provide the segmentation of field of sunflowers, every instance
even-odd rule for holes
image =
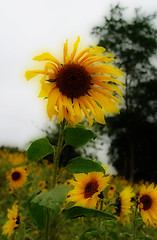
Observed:
[[[142,240],[157,240],[157,187],[152,183],[142,181],[132,184],[121,176],[110,176],[107,172],[107,166],[103,166],[106,172],[105,178],[102,172],[91,172],[87,173],[73,174],[66,169],[62,168],[61,173],[57,181],[57,188],[63,190],[68,186],[67,196],[64,202],[57,202],[62,205],[58,210],[57,215],[52,209],[51,218],[53,215],[53,223],[50,227],[50,233],[54,234],[52,239],[64,240],[75,239],[86,239],[123,240],[131,239]],[[31,200],[36,196],[40,197],[41,194],[48,192],[52,181],[53,169],[54,165],[46,160],[30,163],[27,159],[26,152],[11,152],[8,148],[3,148],[0,152],[0,235],[0,239],[29,240],[45,239],[46,223],[46,209],[42,204],[38,205]],[[72,206],[74,203],[75,209],[75,213],[66,213],[74,215],[68,218],[64,219],[65,215],[59,213],[64,213],[67,206]],[[86,207],[87,212],[82,212],[81,206]],[[92,196],[92,201],[85,201]],[[81,197],[84,190],[84,197]],[[97,180],[97,184],[93,181]],[[87,210],[93,209],[91,212]]]

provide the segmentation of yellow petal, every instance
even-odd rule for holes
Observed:
[[[103,88],[108,90],[112,92],[115,91],[119,94],[122,99],[123,97],[118,87],[113,85],[110,85],[106,83],[101,82],[101,81],[94,80],[90,81],[94,84],[95,84],[102,87]]]
[[[124,88],[124,87],[122,83],[116,79],[106,76],[93,75],[92,78],[94,80],[99,80],[105,82],[113,82],[117,84],[122,86],[123,90]]]
[[[45,74],[45,71],[43,70],[29,70],[31,71],[26,71],[25,73],[25,77],[28,81],[29,80],[34,77],[40,74]]]
[[[60,93],[58,88],[53,88],[55,89],[52,89],[48,97],[47,112],[50,119],[51,120],[53,115],[55,114],[55,110],[54,108],[56,104],[56,102]]]
[[[75,43],[74,44],[73,49],[73,53],[72,51],[70,62],[72,62],[76,54],[79,42],[80,42],[80,38],[79,35]]]
[[[101,66],[86,67],[88,72],[91,73],[95,73],[93,74],[98,73],[103,73],[110,74],[114,76],[118,76],[120,75],[125,76],[123,72],[119,69],[116,69],[109,65],[99,65]]]
[[[52,89],[56,87],[56,83],[55,82],[53,83],[47,83],[44,81],[43,80],[45,79],[45,75],[41,80],[40,83],[41,81],[41,90],[38,96],[39,97],[48,97],[49,94]]]
[[[77,98],[73,98],[73,103],[75,115],[75,120],[77,123],[82,119],[82,115],[81,110],[79,105],[78,100]]]
[[[91,96],[101,105],[106,112],[113,113],[119,113],[119,109],[117,108],[116,104],[112,102],[109,98],[104,96],[101,94],[99,94],[95,92],[90,90],[91,91],[88,91]]]
[[[121,100],[117,98],[110,93],[103,89],[99,88],[95,86],[91,86],[91,89],[95,92],[102,94],[114,100],[119,103],[120,101],[121,103]]]
[[[86,62],[90,56],[95,55],[93,54],[97,55],[104,52],[106,49],[102,47],[96,46],[98,47],[94,47],[90,49],[91,51],[87,53],[85,57],[82,58],[79,62],[80,64],[84,64],[84,62]]]
[[[34,57],[33,60],[39,61],[43,61],[47,60],[51,61],[55,63],[60,67],[61,67],[61,65],[59,61],[49,53],[47,52],[45,53],[44,53],[40,55]]]
[[[101,108],[99,107],[98,106],[87,94],[85,97],[80,97],[81,100],[84,104],[85,105],[91,110],[92,114],[95,118],[96,121],[102,124],[105,124],[104,114]]]
[[[90,128],[93,124],[93,121],[89,115],[87,108],[85,106],[79,98],[78,101],[82,109],[88,120],[89,124],[88,128],[89,126]]]
[[[58,71],[58,67],[54,64],[49,62],[47,63],[46,64],[44,69],[46,73],[50,70],[51,72],[53,70],[56,74]]]
[[[75,63],[79,62],[80,58],[85,54],[91,50],[91,48],[86,48],[82,50],[77,56],[74,61]]]
[[[68,40],[66,40],[65,44],[64,42],[63,56],[64,64],[67,64],[69,60],[68,49]]]

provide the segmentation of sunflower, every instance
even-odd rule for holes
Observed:
[[[12,189],[12,188],[16,189],[22,187],[22,185],[26,182],[28,173],[26,169],[28,168],[24,167],[18,167],[16,168],[12,168],[10,175],[8,176],[10,188]]]
[[[79,36],[74,44],[72,53],[69,56],[68,49],[68,41],[65,42],[63,50],[63,63],[60,63],[57,59],[47,52],[33,58],[33,60],[40,61],[46,61],[43,70],[36,70],[26,71],[25,78],[28,80],[38,75],[41,75],[41,90],[38,97],[48,98],[47,108],[47,112],[50,119],[51,120],[54,114],[58,116],[58,122],[61,122],[65,118],[71,126],[75,126],[82,118],[82,111],[88,119],[89,123],[89,128],[93,123],[92,115],[95,119],[95,120],[101,124],[105,124],[104,113],[120,113],[116,105],[122,101],[115,96],[115,92],[122,98],[122,94],[116,84],[123,86],[121,82],[114,77],[124,75],[120,69],[116,69],[108,63],[114,59],[112,54],[103,55],[105,48],[99,46],[95,47],[89,47],[84,49],[77,54],[76,54],[80,40]]]
[[[150,224],[149,223],[154,226],[157,222],[157,185],[155,188],[154,183],[152,183],[147,187],[144,185],[142,185],[140,193],[138,200],[138,204],[139,208],[142,218],[146,225]]]
[[[9,209],[7,210],[8,212],[7,216],[9,220],[17,220],[18,216],[18,201],[15,201],[12,207],[12,209]]]
[[[130,209],[133,204],[131,201],[131,199],[136,195],[132,192],[132,188],[130,187],[126,187],[120,194],[118,198],[116,200],[116,214],[118,217],[116,218],[120,219],[120,220],[123,224],[124,226],[125,224],[125,222],[129,222],[129,216],[128,216],[131,212],[131,210]]]
[[[108,200],[109,199],[113,199],[115,194],[116,188],[116,186],[112,184],[109,186],[109,189],[107,193]]]
[[[2,226],[2,235],[8,235],[8,237],[9,239],[11,235],[14,229],[15,229],[19,226],[19,222],[20,218],[19,220],[18,208],[17,201],[15,201],[12,207],[12,209],[9,209],[7,210],[8,212],[7,216],[9,220]]]
[[[17,223],[13,220],[9,220],[5,223],[6,224],[2,226],[2,235],[8,235],[8,237],[9,239],[14,229],[18,227],[20,225],[16,224]]]
[[[76,181],[71,181],[71,183],[74,187],[74,189],[69,192],[67,196],[67,202],[75,202],[74,206],[79,206],[91,208],[96,208],[96,205],[98,201],[100,198],[99,197],[102,192],[108,184],[109,180],[110,180],[110,176],[105,176],[103,173],[99,172],[91,172],[87,174],[83,173],[78,174],[74,174]]]

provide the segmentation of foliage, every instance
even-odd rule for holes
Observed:
[[[157,31],[153,23],[156,18],[156,14],[148,15],[147,16],[142,14],[139,9],[135,9],[135,14],[133,18],[129,20],[124,17],[125,9],[118,5],[111,7],[110,16],[105,18],[105,23],[101,26],[94,27],[92,33],[98,38],[98,45],[104,46],[109,51],[113,51],[116,58],[115,63],[123,69],[126,75],[125,80],[124,106],[121,111],[121,114],[107,119],[108,126],[107,130],[102,126],[98,127],[104,132],[105,130],[111,138],[111,145],[109,151],[110,159],[120,174],[132,179],[137,179],[144,178],[148,180],[155,180],[151,177],[156,175],[156,171],[153,167],[155,163],[155,160],[153,156],[155,149],[154,142],[157,132],[157,127],[156,123],[157,117],[157,98],[156,94],[157,90],[157,69],[153,64],[155,55],[157,50]]]

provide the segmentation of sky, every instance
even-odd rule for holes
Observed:
[[[48,118],[46,112],[46,107],[41,99],[37,98],[39,90],[39,87],[34,80],[27,82],[24,76],[25,71],[32,69],[32,58],[37,55],[47,51],[57,57],[61,55],[63,44],[67,38],[73,43],[79,34],[82,41],[87,45],[92,45],[97,43],[90,33],[93,27],[103,24],[104,17],[109,15],[110,6],[119,3],[123,6],[128,8],[126,16],[128,18],[132,16],[135,8],[141,7],[142,11],[147,14],[152,13],[157,10],[157,1],[153,0],[122,0],[118,1],[114,0],[42,0],[5,0],[0,3],[0,65],[1,66],[0,77],[0,146],[10,146],[24,148],[33,140],[42,137],[44,133],[42,130],[53,124]],[[108,148],[104,147],[104,152]]]

